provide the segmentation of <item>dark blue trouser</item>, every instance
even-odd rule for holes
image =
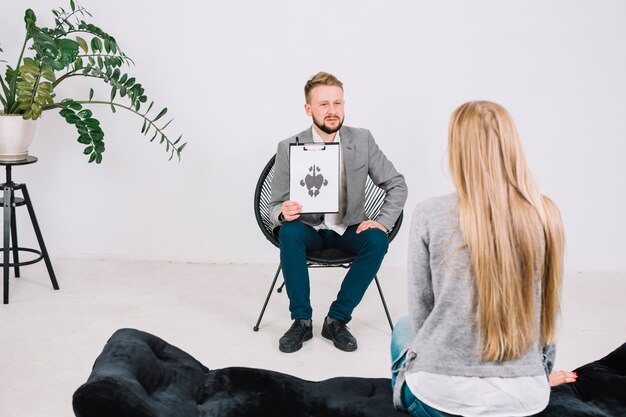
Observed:
[[[328,316],[336,320],[349,321],[354,308],[358,305],[370,283],[374,278],[388,249],[389,241],[386,233],[379,229],[368,229],[358,234],[356,232],[358,225],[350,226],[343,235],[339,235],[335,232],[330,230],[316,230],[300,221],[283,222],[279,232],[280,256],[285,284],[290,301],[291,319],[309,319],[313,316],[310,301],[310,291],[309,276],[306,258],[306,250],[315,251],[333,247],[352,252],[357,256],[344,279],[336,299],[331,305]]]

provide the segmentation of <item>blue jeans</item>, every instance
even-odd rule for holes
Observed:
[[[398,320],[394,327],[392,334],[391,345],[391,350],[392,370],[400,369],[405,360],[406,353],[401,357],[402,351],[406,349],[415,337],[415,333],[408,317],[404,316]],[[450,416],[447,414],[439,411],[432,408],[421,401],[411,392],[407,384],[403,383],[401,398],[403,405],[411,416],[416,417],[435,417]],[[396,381],[396,375],[392,372],[391,382],[393,391]]]
[[[348,322],[352,317],[352,312],[361,300],[366,290],[376,274],[388,249],[389,241],[386,233],[379,229],[368,229],[358,234],[356,232],[358,225],[349,226],[342,236],[331,230],[316,230],[298,220],[288,222],[284,222],[279,230],[280,256],[287,293],[290,301],[289,307],[292,319],[309,319],[313,316],[310,301],[310,286],[306,255],[307,250],[314,251],[330,248],[337,248],[354,253],[356,257],[344,279],[336,299],[330,306],[328,316],[333,319]]]

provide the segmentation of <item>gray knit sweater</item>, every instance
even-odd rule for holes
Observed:
[[[411,225],[408,260],[408,294],[410,319],[417,334],[411,345],[402,372],[409,373],[419,371],[448,375],[474,377],[513,377],[549,374],[554,360],[554,346],[540,347],[536,345],[523,356],[512,361],[500,362],[482,361],[477,333],[476,309],[470,257],[459,227],[458,195],[455,193],[429,199],[418,205],[414,212]],[[540,312],[540,280],[538,279],[536,298],[537,307],[536,312]]]

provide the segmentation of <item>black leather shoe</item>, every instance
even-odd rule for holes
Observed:
[[[334,320],[329,323],[328,316],[324,321],[322,332],[322,336],[333,341],[334,346],[343,351],[349,352],[357,350],[357,342],[355,337],[349,331],[346,323],[338,320]]]
[[[286,353],[291,353],[299,350],[302,346],[304,342],[312,338],[312,322],[308,326],[305,320],[295,319],[288,331],[279,339],[279,350]]]

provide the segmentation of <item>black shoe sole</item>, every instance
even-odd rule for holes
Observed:
[[[303,343],[313,338],[312,329],[310,332],[306,334],[303,340],[299,344],[294,346],[295,347],[285,347],[280,345],[280,342],[279,345],[279,349],[281,352],[288,353],[292,353],[297,351],[301,349],[303,345]]]
[[[338,344],[333,338],[332,335],[328,329],[327,331],[327,326],[323,326],[322,331],[322,336],[327,339],[332,341],[334,346],[340,350],[347,352],[352,352],[356,350],[358,346],[354,346],[354,348],[350,348],[350,347],[347,348]]]

